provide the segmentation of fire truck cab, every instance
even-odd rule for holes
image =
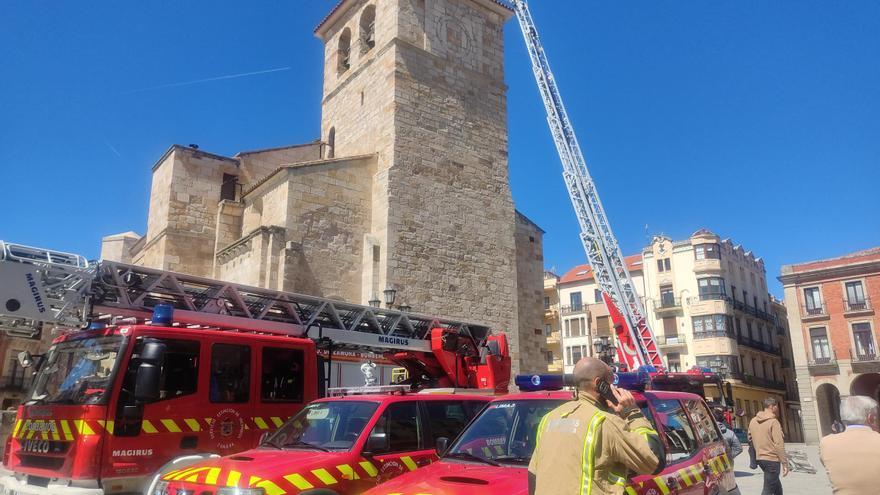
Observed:
[[[399,394],[372,394],[327,398],[314,401],[272,433],[267,435],[257,448],[222,458],[209,460],[164,473],[148,495],[190,494],[211,495],[358,494],[377,484],[431,463],[438,459],[434,446],[438,438],[455,437],[490,399],[489,395],[441,393],[405,393],[406,387],[388,386],[371,389],[397,389]]]
[[[541,391],[507,395],[493,400],[467,428],[445,449],[446,439],[441,439],[437,449],[442,452],[440,461],[416,473],[404,475],[368,491],[365,495],[466,495],[486,495],[500,493],[508,495],[524,495],[528,494],[527,469],[535,444],[537,427],[542,417],[557,406],[573,398],[571,391]],[[649,390],[627,386],[633,393],[644,414],[655,426],[665,444],[667,453],[667,467],[658,475],[637,476],[629,479],[625,488],[626,495],[725,495],[736,492],[733,464],[710,410],[700,395],[684,392]]]
[[[220,455],[241,451],[256,444],[261,434],[274,429],[318,395],[315,343],[309,339],[250,334],[245,338],[235,332],[147,325],[132,325],[75,332],[57,339],[43,358],[33,386],[15,424],[6,465],[15,473],[2,480],[7,489],[19,494],[137,492],[149,476],[174,457]]]

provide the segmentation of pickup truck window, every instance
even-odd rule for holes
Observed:
[[[286,449],[339,450],[349,450],[358,439],[379,405],[374,402],[346,401],[312,402],[296,415],[288,420],[273,434],[268,437],[261,446]]]
[[[694,400],[686,400],[685,404],[690,414],[701,440],[705,444],[718,442],[720,438],[719,434],[716,429],[715,422],[713,417],[702,402]]]
[[[387,440],[385,448],[379,449],[373,453],[393,453],[420,450],[421,426],[416,401],[410,401],[390,404],[377,422],[370,435],[384,436]]]
[[[696,453],[698,446],[697,438],[688,418],[679,400],[668,400],[652,399],[651,402],[656,412],[654,419],[656,426],[663,429],[667,442],[667,461],[671,464],[689,458]]]
[[[435,444],[437,439],[441,437],[445,437],[451,441],[461,432],[478,409],[477,404],[468,404],[462,401],[424,401],[425,407],[427,412],[429,425],[432,441],[431,445]]]

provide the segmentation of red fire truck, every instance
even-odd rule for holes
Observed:
[[[111,262],[89,263],[78,255],[0,242],[0,329],[20,334],[46,323],[71,329],[61,334],[43,356],[20,355],[21,362],[36,369],[33,385],[20,409],[6,447],[4,465],[13,473],[0,479],[4,491],[17,495],[141,493],[155,472],[254,447],[263,434],[274,430],[306,404],[324,394],[334,353],[374,351],[407,370],[409,388],[454,387],[506,392],[511,366],[505,338],[483,326],[275,291]]]
[[[163,495],[186,493],[218,495],[250,493],[272,495],[317,493],[358,494],[373,486],[436,461],[435,440],[441,437],[456,436],[490,399],[490,395],[443,393],[407,393],[394,386],[368,388],[350,391],[358,394],[317,400],[282,425],[275,433],[268,435],[258,448],[221,458],[208,460],[163,474],[148,495]]]
[[[572,392],[552,391],[562,386],[562,381],[539,383],[532,388],[549,390],[507,395],[494,399],[446,449],[447,439],[439,439],[437,447],[442,454],[441,460],[415,473],[405,474],[369,491],[364,495],[487,495],[501,493],[508,495],[524,495],[528,494],[527,469],[535,444],[537,426],[544,415],[559,405],[572,399]],[[667,454],[667,467],[657,475],[636,476],[626,481],[624,492],[629,495],[724,495],[737,492],[732,462],[709,408],[700,396],[694,393],[645,389],[653,383],[647,373],[621,373],[618,385],[631,390],[646,418],[653,423],[664,442]]]

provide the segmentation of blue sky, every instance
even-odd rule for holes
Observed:
[[[873,0],[825,1],[616,1],[532,0],[532,9],[604,205],[626,255],[638,251],[652,234],[663,233],[679,239],[704,226],[765,257],[771,291],[780,294],[776,278],[781,264],[834,256],[880,244],[880,35],[880,3]],[[171,143],[198,143],[202,149],[222,154],[314,140],[319,134],[322,47],[311,31],[336,0],[272,2],[144,1],[39,2],[5,1],[0,22],[0,159],[6,187],[0,198],[0,238],[98,256],[100,236],[130,230],[144,233],[151,166]],[[511,183],[517,207],[545,229],[545,264],[561,272],[584,260],[573,213],[560,177],[560,167],[516,23],[507,25],[506,64],[509,107]],[[183,85],[179,83],[254,72],[263,73]]]

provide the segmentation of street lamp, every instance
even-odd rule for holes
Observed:
[[[378,299],[376,295],[374,295],[372,300],[368,301],[368,302],[371,307],[378,308],[380,307],[381,301]]]
[[[398,308],[401,312],[406,313],[410,311],[411,309],[412,308],[408,305],[404,304],[403,305],[399,305]]]
[[[383,291],[385,303],[387,308],[392,308],[396,297],[397,290],[390,286],[389,286]]]

